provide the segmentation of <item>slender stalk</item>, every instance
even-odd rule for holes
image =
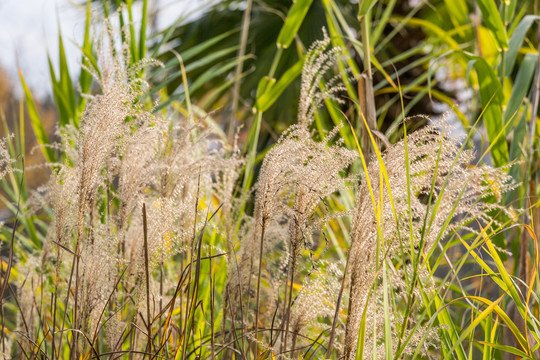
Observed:
[[[362,113],[365,115],[366,123],[364,125],[363,137],[364,155],[368,162],[369,161],[370,145],[369,129],[377,129],[375,102],[373,88],[373,83],[371,62],[370,25],[371,11],[368,11],[366,15],[361,18],[362,26],[361,32],[363,51],[363,59],[364,71],[359,81],[359,95]]]
[[[240,47],[238,51],[237,58],[238,62],[235,71],[235,81],[233,91],[231,114],[228,126],[228,139],[231,144],[233,142],[236,125],[236,114],[238,107],[240,89],[244,58],[246,51],[247,40],[249,31],[249,27],[253,0],[247,0],[246,4],[246,8],[244,11],[242,23],[242,29],[240,43]]]
[[[262,111],[257,111],[255,118],[255,132],[253,137],[250,142],[249,147],[242,188],[243,192],[247,193],[252,181],[253,177],[253,169],[255,165],[255,161],[257,152],[258,141],[262,119]],[[269,79],[272,79],[275,74],[278,65],[280,60],[283,53],[283,48],[279,47],[274,57],[268,76]],[[263,93],[264,91],[267,89],[263,89]],[[243,210],[241,208],[241,213]]]
[[[148,0],[143,0],[142,3],[142,14],[140,31],[139,38],[139,60],[144,58],[146,54],[146,39],[147,35],[146,34],[148,14]]]
[[[349,251],[347,256],[345,268],[343,273],[343,277],[340,288],[336,304],[336,308],[333,319],[329,342],[327,349],[325,358],[329,359],[330,358],[334,340],[335,338],[335,330],[339,314],[340,306],[343,293],[345,286],[346,278],[348,270],[349,265],[350,251]]]
[[[75,289],[74,294],[75,292],[74,299],[74,328],[79,331],[78,302],[78,291],[80,283],[79,274],[80,247],[80,240],[82,229],[82,225],[79,225],[79,230],[76,247],[74,258],[75,264]],[[76,330],[73,334],[73,345],[74,349],[75,359],[79,359],[78,344],[78,334]],[[69,295],[69,287],[68,289],[68,297]]]
[[[65,326],[66,315],[68,311],[69,298],[72,280],[75,266],[74,265],[76,257],[76,255],[74,255],[72,263],[70,276],[68,282],[66,297],[65,301],[64,302],[64,309],[62,323],[60,333],[60,338],[58,348],[60,353],[62,346],[63,337]]]
[[[215,277],[212,273],[212,248],[210,245],[209,252],[209,263],[210,285],[210,310],[211,316],[210,320],[211,340],[211,359],[214,360],[215,358],[215,343],[214,320],[214,305],[215,283]]]
[[[259,259],[258,274],[257,280],[256,301],[256,312],[254,330],[255,328],[255,335],[256,341],[258,338],[258,326],[260,307],[260,286],[261,282],[262,264],[263,256],[264,240],[266,225],[266,218],[263,217],[262,222],[261,236],[260,243]],[[256,352],[258,357],[258,346],[256,343],[256,348],[257,348]]]
[[[283,347],[284,339],[284,329],[286,321],[288,308],[287,310],[287,302],[288,288],[289,290],[288,284],[291,268],[292,267],[290,261],[291,261],[289,258],[289,263],[287,267],[287,269],[285,285],[283,301],[283,318],[281,322],[281,324],[276,335],[276,340],[281,339],[280,349],[280,353],[284,351]]]
[[[297,245],[295,243],[293,246],[293,251],[291,261],[291,269],[289,289],[287,309],[286,322],[284,338],[283,348],[285,352],[287,348],[287,342],[289,330],[290,320],[290,316],[292,304],[292,298],[294,278],[296,265],[296,250]]]
[[[150,278],[149,267],[148,244],[148,239],[147,218],[146,207],[144,202],[142,209],[143,219],[143,227],[144,249],[144,253],[146,276],[146,288],[147,318],[147,322],[148,340],[147,351],[150,352],[152,351],[152,339],[151,324],[152,320],[150,314]]]
[[[52,326],[52,335],[51,333],[52,341],[52,347],[51,354],[52,354],[51,358],[54,359],[55,351],[55,339],[56,319],[57,302],[58,290],[58,284],[55,284],[54,297],[54,299],[51,305],[53,308],[52,312],[51,310],[53,323]]]
[[[192,283],[192,266],[194,258],[195,246],[197,227],[197,216],[199,204],[200,184],[200,171],[199,171],[197,187],[197,194],[195,199],[194,210],[194,219],[192,240],[190,256],[189,277],[189,281],[187,285],[186,308],[186,312],[184,322],[183,338],[182,351],[182,359],[186,359],[187,348],[187,344],[189,339],[188,326],[192,308],[190,299],[191,291],[190,291]]]
[[[159,314],[162,312],[163,308],[163,282],[164,272],[163,259],[163,255],[161,255],[160,268],[160,291],[159,310]],[[159,321],[158,336],[159,334],[159,344],[162,344],[162,339],[163,335],[162,331],[162,321]]]
[[[505,50],[503,47],[501,50],[500,76],[500,80],[501,86],[503,86],[504,88],[505,68]],[[503,25],[506,31],[506,1],[503,1],[501,5],[502,7],[502,17]]]

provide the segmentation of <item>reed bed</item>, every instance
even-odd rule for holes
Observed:
[[[344,47],[335,46],[333,30],[311,45],[302,60],[297,118],[267,151],[257,153],[262,116],[281,81],[275,82],[273,70],[260,84],[249,139],[242,144],[240,131],[227,134],[214,122],[215,113],[206,113],[191,101],[183,58],[177,54],[186,106],[177,106],[167,94],[154,91],[150,79],[171,66],[147,56],[144,41],[136,42],[132,26],[117,28],[106,18],[92,41],[85,37],[80,88],[72,114],[60,121],[54,141],[46,142],[44,130],[34,118],[34,128],[51,173],[48,183],[33,191],[25,187],[24,144],[18,135],[0,140],[0,178],[7,195],[1,197],[14,216],[2,228],[2,310],[0,354],[6,359],[430,359],[501,359],[509,354],[528,359],[535,358],[540,341],[537,290],[537,266],[537,245],[534,226],[519,220],[535,206],[529,202],[523,209],[508,200],[527,187],[515,179],[520,162],[500,161],[502,127],[496,137],[488,127],[489,151],[480,154],[468,145],[481,125],[476,121],[465,135],[457,138],[448,113],[435,120],[425,116],[405,117],[405,107],[395,126],[404,132],[400,139],[392,142],[373,125],[373,79],[354,70]],[[507,262],[513,255],[504,237],[517,228],[524,229],[520,260],[522,275],[512,276]],[[354,115],[346,114],[327,128],[321,126],[321,112],[333,112],[351,102]],[[365,92],[362,102],[351,98],[351,84],[361,84]],[[284,34],[277,41],[285,49],[294,39]],[[62,81],[55,83],[57,96],[63,95]],[[294,32],[295,27],[287,18],[284,27]],[[291,9],[291,14],[302,6],[300,0]],[[353,124],[348,118],[355,116],[361,123]],[[25,87],[30,109],[33,101]],[[110,17],[122,17],[122,9]],[[362,56],[369,58],[369,47]]]

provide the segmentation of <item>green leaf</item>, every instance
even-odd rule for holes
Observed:
[[[505,76],[510,76],[516,59],[517,54],[529,29],[534,21],[540,20],[540,16],[532,15],[526,15],[520,22],[513,32],[509,41],[509,45],[508,50],[505,54]]]
[[[482,57],[471,55],[467,53],[461,53],[469,60],[468,67],[468,73],[473,66],[478,76],[480,98],[483,109],[483,117],[491,147],[491,154],[493,159],[493,163],[498,167],[506,165],[508,161],[508,148],[505,137],[505,133],[502,114],[502,105],[504,102],[504,98],[499,80],[491,66]]]
[[[511,346],[488,342],[480,341],[478,341],[479,343],[491,348],[502,351],[519,356],[519,357],[532,360],[533,358],[531,357],[527,354],[520,350],[516,348]]]
[[[387,25],[388,18],[391,16],[397,1],[398,0],[389,0],[387,4],[385,5],[385,9],[382,15],[378,20],[379,22],[372,33],[371,34],[371,40],[370,40],[373,44],[377,43],[379,39]]]
[[[205,71],[204,73],[197,77],[195,81],[191,84],[189,89],[192,94],[194,93],[205,84],[211,81],[217,77],[226,73],[231,70],[236,66],[239,61],[243,61],[250,56],[245,56],[241,58],[235,58],[230,61],[226,63],[218,64]]]
[[[274,84],[275,84],[276,80],[275,78],[269,78],[268,76],[264,76],[259,82],[257,89],[257,97],[263,96],[264,92],[269,91]]]
[[[278,48],[288,48],[298,31],[310,7],[313,0],[297,0],[290,9],[284,24],[278,36],[277,43]]]
[[[450,16],[450,19],[455,27],[466,24],[470,22],[469,17],[469,13],[468,9],[467,4],[464,0],[444,0],[445,6]]]
[[[502,17],[500,15],[494,0],[479,0],[475,3],[477,3],[482,13],[483,18],[486,25],[492,32],[499,45],[502,49],[508,49],[508,41]]]
[[[386,264],[383,264],[382,268],[383,270],[383,297],[384,319],[384,336],[385,352],[385,356],[387,360],[392,360],[393,358],[392,336],[392,332],[390,314],[390,309],[388,296],[388,292],[391,291],[390,285],[388,282],[386,271]]]
[[[199,55],[204,53],[208,53],[208,49],[212,47],[225,39],[225,38],[238,31],[239,30],[232,30],[212,38],[188,49],[187,49],[181,53],[184,63],[188,62],[193,58]],[[161,74],[172,69],[176,69],[178,65],[178,58],[174,56],[162,67],[157,68],[152,74],[154,76]],[[234,49],[238,49],[235,46]],[[157,55],[157,53],[154,54]]]
[[[129,42],[132,59],[132,62],[135,63],[140,60],[139,56],[139,52],[137,50],[137,44],[136,40],[134,23],[133,12],[133,0],[126,0],[126,6],[128,15],[128,19],[129,23],[128,22],[129,35],[130,39]]]
[[[376,0],[361,0],[359,7],[358,17],[361,18],[359,17],[365,16],[368,12],[377,2]]]
[[[85,68],[91,68],[90,60],[86,54],[92,54],[92,43],[90,40],[91,11],[91,1],[89,0],[87,2],[85,28],[83,44],[81,49],[83,54],[81,63],[85,66],[81,68],[79,79],[79,83],[80,89],[81,94],[85,94],[89,93],[92,83],[92,76]],[[77,113],[79,114],[83,112],[86,104],[86,98],[79,95]]]
[[[486,309],[479,314],[471,323],[461,334],[458,340],[458,344],[461,344],[469,335],[473,333],[476,328],[480,323],[480,322],[494,311],[498,313],[496,309],[501,310],[498,306],[498,303],[500,303],[503,297],[502,296],[494,302],[489,301],[489,300],[478,297],[470,296],[471,299],[477,300],[482,302],[488,305]],[[453,352],[457,346],[455,343],[451,350],[444,359],[448,359]]]
[[[510,147],[509,161],[515,161],[520,159],[524,154],[524,150],[523,146],[524,140],[527,134],[527,111],[523,111],[518,122],[514,127],[512,141]],[[524,186],[521,186],[505,194],[505,204],[510,204],[516,208],[520,208],[524,206]],[[514,165],[509,170],[509,174],[514,180],[518,184],[522,183],[524,175],[520,166]],[[520,241],[519,237],[513,241]]]
[[[139,37],[139,59],[143,59],[146,55],[146,36],[147,20],[147,16],[148,0],[143,0],[142,9],[142,15],[140,32]]]
[[[195,70],[202,68],[220,59],[237,51],[238,47],[234,46],[229,48],[224,49],[211,53],[204,57],[189,64],[185,68],[185,72],[188,73]],[[160,82],[151,89],[150,94],[154,94],[164,87],[180,78],[182,75],[182,71],[176,71],[176,72],[167,76],[166,80]],[[185,63],[186,60],[182,58]]]
[[[27,107],[32,126],[37,139],[40,145],[45,158],[48,162],[52,163],[56,162],[55,153],[54,155],[53,149],[49,147],[50,143],[42,122],[39,115],[32,95],[24,79],[24,77],[21,71],[19,71],[19,74],[25,97],[27,103]]]
[[[58,107],[59,113],[59,121],[61,126],[64,126],[70,123],[70,119],[73,118],[72,108],[71,108],[69,100],[66,93],[63,90],[61,82],[57,80],[56,76],[52,62],[48,56],[49,71],[50,72],[53,95],[55,99],[56,106]]]
[[[449,32],[442,28],[437,24],[423,19],[411,17],[404,17],[396,16],[389,19],[389,22],[395,21],[400,23],[399,26],[402,27],[406,25],[414,27],[418,27],[427,32],[431,32],[435,35],[433,38],[440,42],[447,44],[450,49],[458,51],[462,49],[459,44],[456,40],[454,40]],[[376,49],[376,53],[382,45],[389,41],[385,39],[381,43],[377,45],[375,51]]]
[[[187,62],[197,55],[202,54],[206,54],[208,49],[212,47],[222,41],[229,36],[234,34],[234,33],[238,32],[238,29],[234,29],[227,32],[205,41],[199,44],[188,49],[181,53],[183,61]],[[178,65],[178,61],[175,56],[172,61],[174,62],[174,66]],[[238,47],[234,47],[235,49]]]
[[[60,90],[67,103],[65,104],[69,118],[68,121],[72,121],[76,122],[75,117],[76,106],[75,93],[73,86],[73,84],[67,63],[67,58],[65,52],[62,35],[59,28],[59,69],[60,67],[58,83],[60,87]]]
[[[523,104],[523,99],[527,96],[533,76],[536,65],[537,55],[530,53],[526,54],[521,64],[513,85],[513,89],[504,113],[504,125],[516,117],[520,106]],[[506,136],[512,130],[512,126],[508,126],[507,129]]]
[[[516,8],[517,2],[516,0],[505,0],[506,4],[505,21],[505,23],[510,23],[512,20],[514,16]]]
[[[297,63],[290,67],[274,85],[257,98],[256,105],[257,110],[263,112],[267,110],[279,97],[283,92],[291,83],[295,79],[301,74],[303,67],[304,60],[302,59],[297,62]]]

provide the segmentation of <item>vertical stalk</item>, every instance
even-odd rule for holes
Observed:
[[[195,199],[194,210],[193,236],[192,240],[190,256],[190,260],[187,266],[189,266],[188,274],[189,280],[187,284],[186,307],[186,312],[184,321],[184,325],[182,345],[182,354],[181,358],[182,360],[186,359],[187,351],[187,345],[189,338],[189,331],[188,324],[191,316],[192,306],[192,300],[190,299],[192,282],[193,282],[192,271],[194,257],[196,236],[197,226],[197,216],[199,203],[200,187],[200,168],[199,170],[197,188],[197,194]],[[195,288],[194,288],[193,295],[195,295]],[[197,286],[195,283],[194,287]]]
[[[364,55],[363,59],[364,71],[366,73],[368,80],[372,81],[371,66],[370,57],[371,53],[370,48],[369,27],[370,19],[370,10],[360,21],[362,22],[362,28],[361,32],[363,49]]]
[[[234,141],[234,134],[236,126],[236,114],[238,107],[239,96],[241,81],[241,77],[243,69],[243,59],[245,55],[251,15],[252,4],[253,0],[247,0],[246,7],[243,15],[242,28],[240,43],[240,47],[238,51],[237,58],[238,62],[235,71],[235,81],[233,91],[231,114],[228,126],[228,131],[227,133],[229,142]]]
[[[346,263],[340,288],[337,301],[336,303],[336,307],[333,320],[331,329],[329,342],[326,353],[325,358],[330,360],[334,340],[335,336],[335,330],[339,314],[340,306],[343,293],[345,286],[346,278],[349,266],[350,250],[347,255]]]
[[[286,321],[287,315],[287,304],[288,284],[291,268],[291,261],[289,258],[289,263],[287,267],[286,279],[285,284],[283,303],[283,318],[280,325],[279,330],[276,336],[276,340],[281,339],[280,349],[280,353],[284,351],[283,347],[285,330],[284,329]]]
[[[68,288],[64,313],[64,321],[68,306],[69,301],[69,297],[73,275],[75,274],[75,279],[73,321],[74,329],[79,330],[78,317],[78,292],[80,284],[79,273],[80,246],[80,242],[82,234],[82,229],[85,210],[86,212],[86,196],[84,191],[80,197],[81,205],[79,209],[78,230],[76,243],[71,272],[68,284]],[[73,333],[73,348],[72,353],[75,359],[79,359],[78,346],[78,330]],[[83,189],[86,187],[82,186],[80,187]]]
[[[289,332],[290,320],[291,309],[292,305],[292,301],[294,278],[298,254],[298,250],[301,243],[303,236],[300,227],[300,222],[296,216],[290,221],[292,221],[290,230],[292,230],[290,234],[291,236],[291,251],[290,278],[288,298],[288,302],[285,307],[286,313],[284,340],[282,345],[283,351],[287,351],[287,341]],[[300,192],[295,200],[295,206],[298,204],[302,204],[302,198],[303,194],[304,193]]]
[[[369,162],[370,145],[369,130],[377,128],[376,119],[376,113],[373,87],[373,83],[371,62],[370,27],[371,11],[368,12],[358,20],[362,22],[361,36],[362,40],[364,73],[361,76],[359,83],[359,97],[361,106],[361,110],[366,119],[366,124],[364,124],[363,140],[364,152],[365,157]]]
[[[254,331],[255,339],[258,340],[258,324],[260,308],[260,288],[262,268],[262,260],[263,256],[264,240],[266,224],[266,219],[267,218],[263,217],[262,222],[261,236],[260,243],[259,259],[258,274],[257,282],[256,299],[256,311]],[[256,342],[256,356],[258,356],[258,345]]]
[[[215,358],[215,338],[214,323],[215,325],[214,318],[214,307],[215,285],[215,276],[213,276],[212,267],[212,245],[209,248],[209,264],[210,286],[210,313],[211,319],[210,317],[211,340],[211,359],[214,360]]]
[[[139,60],[143,59],[145,57],[146,53],[146,31],[147,27],[148,11],[148,0],[143,0],[142,3],[142,15],[140,32],[139,37]]]
[[[534,185],[533,176],[533,167],[535,155],[534,144],[534,139],[536,131],[536,115],[538,110],[540,95],[540,44],[538,50],[538,54],[536,68],[531,96],[531,115],[529,127],[529,132],[527,142],[527,165],[525,170],[524,183],[526,187],[526,198],[525,210],[531,210],[534,205],[531,201],[532,191],[536,190]],[[522,232],[522,240],[520,246],[520,252],[519,263],[520,269],[519,276],[522,281],[527,283],[527,263],[528,245],[529,237],[526,230]],[[524,224],[530,225],[531,221],[531,217],[527,215],[527,212],[524,212]],[[526,286],[520,283],[520,289],[524,295],[525,294]],[[540,39],[540,31],[539,29],[536,37]]]
[[[502,87],[504,88],[505,68],[505,48],[501,49],[501,54],[500,75],[500,82]],[[506,1],[502,1],[502,19],[504,28],[506,31]]]
[[[255,165],[255,160],[257,152],[258,141],[262,119],[262,111],[258,110],[255,116],[255,131],[250,141],[248,153],[248,157],[246,165],[242,188],[243,192],[247,192],[251,184],[253,176],[253,169]],[[271,79],[274,77],[277,66],[281,58],[283,52],[283,48],[279,47],[274,57],[269,73],[267,77]],[[262,89],[263,94],[266,89]],[[258,94],[259,97],[262,94]],[[243,210],[241,208],[241,213]]]
[[[160,268],[160,289],[159,312],[158,312],[160,315],[163,309],[163,282],[164,274],[163,255],[161,255]],[[159,334],[159,344],[162,344],[162,335],[163,337],[162,330],[162,321],[159,321],[158,336]]]
[[[146,284],[147,320],[148,342],[147,349],[148,353],[152,351],[152,338],[151,327],[150,304],[150,289],[149,284],[150,280],[149,267],[148,244],[147,216],[145,203],[143,203],[142,211],[143,217],[143,226],[144,248],[144,253],[146,276]]]
[[[284,336],[283,347],[283,351],[287,351],[287,344],[290,322],[290,317],[292,302],[292,297],[294,278],[296,263],[296,255],[293,253],[291,261],[291,271],[289,289],[288,297],[289,297],[286,309],[286,323]],[[296,252],[296,246],[294,246],[294,252]]]

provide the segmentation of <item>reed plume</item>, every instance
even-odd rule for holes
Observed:
[[[177,115],[167,120],[153,112],[153,103],[146,98],[147,83],[141,79],[142,69],[150,65],[160,65],[156,61],[146,59],[133,64],[128,41],[117,47],[112,27],[107,20],[98,41],[98,68],[90,65],[86,68],[94,77],[100,93],[90,95],[79,126],[63,126],[58,129],[60,142],[54,146],[61,151],[64,161],[49,166],[54,170],[49,183],[36,195],[52,215],[53,226],[49,227],[43,250],[29,255],[25,266],[19,267],[20,292],[28,301],[21,313],[19,328],[31,340],[34,336],[28,332],[39,326],[35,312],[51,308],[52,327],[57,331],[52,337],[52,357],[58,356],[67,338],[65,329],[75,329],[69,343],[75,357],[92,351],[92,344],[103,329],[104,342],[113,352],[126,331],[131,331],[130,345],[133,350],[142,351],[153,348],[154,337],[132,329],[158,327],[158,337],[171,336],[162,332],[162,325],[153,324],[152,320],[170,300],[179,296],[177,288],[177,270],[166,270],[164,263],[174,258],[182,263],[193,261],[193,245],[195,234],[204,226],[206,212],[203,207],[194,205],[217,197],[231,213],[235,181],[244,159],[237,152],[226,160],[226,144],[217,140],[212,131],[205,127],[205,119],[184,118]],[[52,298],[36,302],[32,295],[43,277],[41,271],[53,274],[55,281],[49,288]],[[0,142],[0,175],[7,174],[9,162],[4,159],[4,143]],[[32,325],[24,329],[22,319],[29,319],[31,313]],[[140,211],[144,205],[147,211],[144,221]],[[214,253],[226,253],[218,248]]]
[[[350,295],[345,340],[345,355],[349,360],[355,357],[359,329],[363,312],[367,311],[366,340],[367,357],[372,352],[378,353],[381,359],[385,351],[371,347],[373,337],[381,337],[382,333],[372,332],[374,322],[383,324],[382,313],[376,309],[376,300],[368,298],[377,277],[381,275],[380,268],[397,256],[404,256],[401,249],[406,248],[408,256],[419,261],[424,261],[418,253],[429,253],[434,245],[449,235],[461,230],[474,233],[473,220],[485,224],[492,220],[495,212],[507,212],[500,204],[483,200],[492,197],[500,200],[501,194],[515,187],[505,169],[495,168],[485,165],[473,165],[474,154],[472,150],[461,149],[458,139],[449,136],[449,125],[442,121],[427,126],[409,135],[406,141],[402,140],[388,148],[381,157],[387,174],[387,181],[383,177],[382,164],[375,157],[370,163],[366,177],[359,189],[352,226],[350,255],[351,269]],[[393,331],[399,332],[399,321],[393,321]],[[414,350],[415,342],[411,341],[408,345]],[[404,162],[407,157],[410,163]]]
[[[320,141],[315,141],[309,129],[315,112],[325,99],[334,99],[341,102],[336,95],[345,89],[338,81],[339,76],[331,76],[328,80],[328,74],[338,60],[341,51],[337,48],[326,50],[330,41],[326,34],[324,39],[313,44],[306,56],[302,77],[302,82],[298,114],[298,123],[288,128],[265,157],[259,177],[255,206],[255,238],[258,243],[259,254],[257,275],[255,332],[259,325],[260,289],[263,259],[263,251],[265,247],[265,235],[272,221],[285,217],[288,228],[288,241],[284,244],[287,248],[286,273],[282,315],[282,348],[287,346],[293,294],[293,284],[297,270],[298,259],[303,248],[310,248],[312,241],[314,214],[323,199],[345,185],[341,172],[349,166],[357,157],[356,153],[343,147],[341,141],[335,139],[340,127],[336,127]]]
[[[9,136],[5,138],[0,138],[0,179],[4,178],[8,174],[14,170],[12,165],[15,161],[11,156],[8,149],[8,142],[13,136]]]

